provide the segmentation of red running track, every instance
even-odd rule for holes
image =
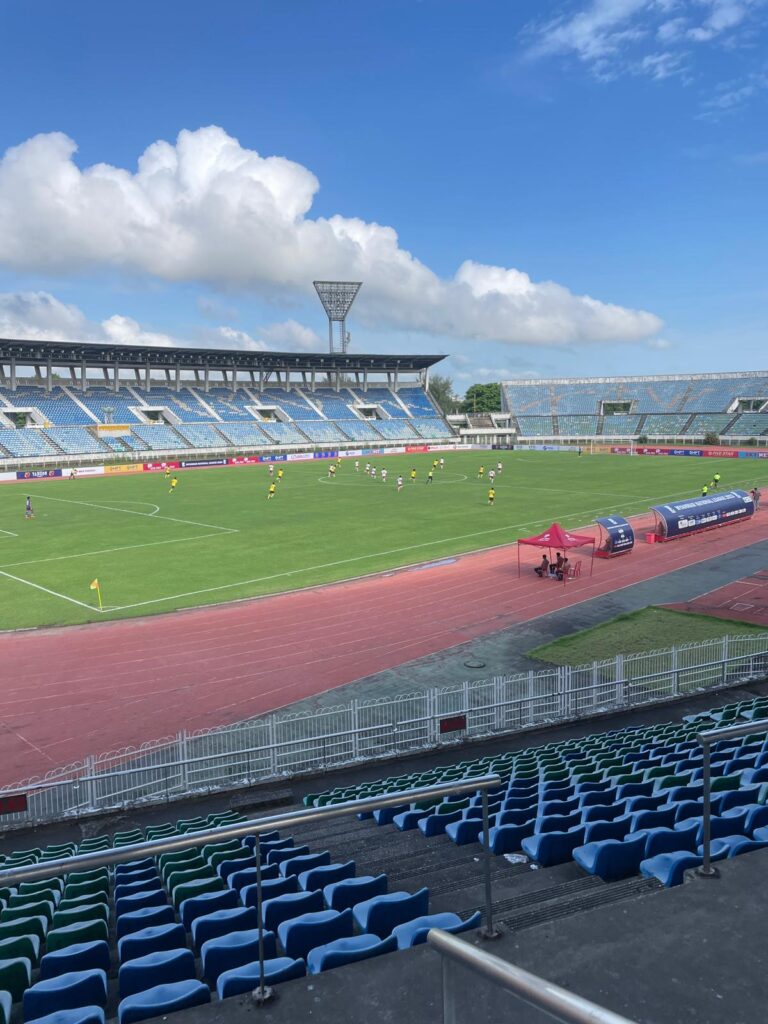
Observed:
[[[768,520],[763,514],[748,523],[663,545],[647,545],[641,540],[631,555],[609,561],[595,560],[594,576],[585,575],[567,585],[537,579],[529,569],[519,580],[514,545],[458,558],[454,561],[245,602],[120,622],[0,635],[0,654],[4,683],[0,697],[0,785],[24,780],[87,756],[187,730],[217,726],[265,712],[530,619],[766,539]]]
[[[768,569],[763,569],[747,577],[699,596],[691,601],[665,606],[676,610],[700,613],[725,619],[744,621],[768,628]]]

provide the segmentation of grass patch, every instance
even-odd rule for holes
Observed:
[[[682,612],[655,607],[649,607],[639,611],[622,615],[595,627],[572,634],[528,652],[529,656],[557,665],[579,665],[613,657],[619,653],[628,654],[667,648],[681,643],[698,642],[730,635],[741,635],[765,633],[764,627],[736,620],[725,620],[699,614]]]

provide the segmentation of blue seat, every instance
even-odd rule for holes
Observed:
[[[301,846],[295,847],[289,846],[283,847],[270,849],[267,855],[266,860],[267,864],[280,865],[284,860],[288,860],[297,857],[307,855],[310,851],[308,846]]]
[[[298,876],[301,872],[309,870],[315,867],[327,866],[331,863],[330,851],[324,851],[319,853],[300,856],[282,861],[279,866],[280,874],[284,877],[292,875]]]
[[[166,904],[162,906],[153,906],[120,915],[116,923],[116,936],[118,940],[124,936],[151,926],[172,923],[176,920],[173,909],[170,905]]]
[[[644,796],[649,796],[653,795],[654,781],[645,782],[625,783],[617,786],[616,800],[624,800],[631,797]]]
[[[291,875],[286,878],[280,878],[272,879],[262,882],[261,891],[261,898],[262,902],[287,893],[298,892],[300,889],[297,876]],[[258,904],[258,896],[259,886],[255,884],[244,887],[240,892],[240,900],[246,906],[255,908]]]
[[[258,927],[258,918],[256,910],[251,907],[238,907],[229,909],[215,911],[210,914],[196,918],[192,924],[192,939],[194,948],[199,951],[204,942],[214,939],[234,931],[247,931]]]
[[[631,831],[636,832],[645,829],[657,828],[662,827],[671,828],[675,825],[676,813],[676,806],[654,810],[639,811],[631,815]]]
[[[203,942],[201,949],[201,958],[203,974],[210,984],[215,985],[219,976],[224,972],[251,963],[259,959],[259,934],[258,929],[234,932]],[[276,938],[274,932],[264,931],[263,937],[264,958],[274,958],[276,954]]]
[[[604,781],[582,782],[577,783],[575,787],[575,793],[580,796],[583,794],[591,793],[606,792],[615,788],[611,780],[602,780]]]
[[[120,965],[118,976],[119,998],[123,999],[161,984],[195,979],[195,962],[193,953],[187,949],[180,949],[152,953]]]
[[[611,821],[625,815],[625,803],[615,804],[609,805],[594,805],[586,807],[581,811],[578,823],[587,824],[596,821]]]
[[[599,805],[606,806],[612,805],[616,801],[617,787],[611,787],[608,789],[603,789],[597,790],[589,789],[580,794],[580,808]],[[596,783],[592,785],[603,785]]]
[[[23,996],[23,1013],[25,1022],[62,1010],[73,1010],[86,1006],[106,1007],[107,997],[107,975],[102,969],[71,972],[38,982],[26,990]]]
[[[482,819],[478,818],[470,818],[462,820],[455,821],[448,824],[445,829],[446,835],[457,845],[466,845],[477,841],[479,835],[483,827]]]
[[[504,825],[521,825],[536,817],[536,810],[526,809],[518,809],[516,810],[504,810],[498,813],[491,822],[491,827],[498,827]]]
[[[573,850],[578,846],[583,845],[585,836],[585,825],[578,825],[566,831],[539,833],[522,840],[522,849],[530,859],[544,867],[548,867],[564,863],[572,858]]]
[[[521,797],[509,797],[503,801],[502,806],[503,810],[524,810],[533,812],[530,816],[535,817],[536,812],[539,802],[538,793],[534,793],[533,795]]]
[[[577,811],[566,815],[555,815],[541,816],[537,817],[535,830],[534,834],[538,833],[557,832],[565,832],[572,828],[582,824],[582,814],[588,815],[590,811],[594,811],[596,808],[589,808],[581,812]],[[584,817],[585,821],[591,819]]]
[[[410,809],[396,814],[392,820],[396,828],[400,831],[408,831],[416,828],[419,820],[427,816],[432,812],[428,809],[411,810]]]
[[[99,969],[108,973],[110,969],[110,953],[108,943],[102,939],[88,942],[74,944],[45,954],[40,962],[39,980],[47,980],[68,973],[93,969]]]
[[[148,1019],[169,1014],[176,1011],[210,1003],[211,996],[208,986],[198,980],[183,980],[159,985],[121,1000],[118,1006],[118,1016],[119,1024],[133,1024]]]
[[[387,893],[388,881],[385,873],[377,876],[362,876],[348,879],[328,885],[323,890],[324,899],[328,908],[339,911],[349,908],[360,902]]]
[[[750,814],[755,814],[767,806],[758,802],[760,786],[753,790],[727,791],[722,794],[723,798],[720,802],[718,813],[727,817],[743,808],[747,810],[748,822]],[[761,820],[760,824],[768,823],[768,817],[765,822]],[[727,796],[733,799],[726,800]]]
[[[456,810],[451,812],[436,814],[431,813],[418,821],[417,826],[424,836],[428,838],[444,834],[446,827],[449,823],[461,820],[462,814],[462,810]]]
[[[155,876],[141,880],[122,883],[116,885],[113,893],[115,901],[138,894],[152,892],[159,889],[162,890],[162,882],[156,873]]]
[[[685,871],[702,865],[702,857],[688,851],[679,851],[670,853],[661,854],[651,858],[642,860],[640,864],[640,872],[645,877],[656,877],[665,887],[671,887],[682,883]]]
[[[372,958],[397,949],[397,942],[394,935],[382,940],[372,935],[363,934],[334,940],[310,950],[306,958],[307,967],[310,974],[318,974],[333,968]]]
[[[626,813],[631,814],[643,810],[655,810],[668,802],[666,793],[646,796],[636,796],[628,798],[625,805]]]
[[[764,763],[757,767],[752,769],[748,769],[742,774],[741,779],[742,785],[748,785],[768,782],[768,766]]]
[[[611,821],[602,821],[592,822],[584,826],[584,843],[587,844],[607,839],[612,839],[623,840],[629,831],[630,821],[628,815]]]
[[[227,879],[228,886],[234,890],[239,891],[248,886],[256,883],[258,873],[256,867],[241,870],[230,875]],[[270,880],[279,877],[279,869],[278,865],[269,865],[263,864],[261,871],[261,877],[262,881]]]
[[[216,987],[219,998],[223,999],[250,992],[259,986],[261,976],[258,961],[223,972],[219,975]],[[304,977],[306,973],[306,965],[303,959],[293,960],[289,957],[279,957],[264,961],[263,981],[265,985],[272,985],[286,981]]]
[[[416,918],[412,920],[396,926],[393,930],[392,937],[397,941],[397,948],[404,949],[426,942],[428,933],[431,928],[438,928],[444,931],[454,934],[472,930],[479,927],[482,919],[481,911],[477,911],[463,922],[457,914],[448,912],[434,914]]]
[[[354,918],[361,931],[372,933],[382,938],[389,936],[397,925],[429,913],[429,889],[424,887],[413,894],[401,891],[373,897],[355,905],[353,909]]]
[[[153,863],[143,868],[134,868],[129,871],[118,872],[117,868],[125,865],[117,865],[115,869],[115,886],[146,880],[159,877],[158,871]]]
[[[190,930],[193,922],[196,918],[213,912],[217,910],[232,909],[239,905],[237,893],[231,889],[220,891],[210,892],[191,897],[182,901],[179,908],[179,915],[185,929]]]
[[[394,806],[381,808],[377,809],[372,812],[373,819],[375,820],[377,825],[381,826],[392,823],[395,817],[400,814],[405,813],[410,809],[410,804],[403,804]]]
[[[231,876],[241,871],[251,867],[255,868],[257,863],[257,858],[253,856],[229,860],[225,860],[218,863],[216,870],[219,876],[227,883]]]
[[[324,906],[323,895],[320,891],[309,892],[287,893],[264,902],[262,906],[262,921],[265,928],[272,931],[276,931],[282,922],[306,913],[323,910]]]
[[[733,857],[745,852],[765,848],[768,843],[753,840],[744,835],[732,835],[712,840],[710,850],[710,860],[715,861]],[[703,846],[699,846],[696,852],[703,857]]]
[[[580,798],[575,797],[565,800],[552,800],[542,801],[539,812],[541,816],[570,814],[578,808],[580,804]]]
[[[265,856],[264,851],[264,847],[268,844],[272,847],[279,843],[287,845],[291,845],[293,841],[290,837],[285,839],[280,839],[280,834],[278,830],[266,831],[260,834],[260,844],[262,851],[262,858]],[[253,851],[255,850],[256,840],[256,835],[246,835],[242,840],[242,845]]]
[[[660,796],[664,795],[668,796],[669,803],[678,803],[684,800],[699,800],[703,795],[703,783],[692,784],[677,786],[673,787]]]
[[[124,862],[115,866],[114,872],[116,885],[124,876],[132,875],[136,872],[152,869],[156,871],[156,865],[152,856],[138,860],[129,862]]]
[[[630,840],[621,841],[610,839],[589,843],[573,850],[573,859],[588,873],[599,877],[604,881],[609,882],[632,876],[638,872],[640,863],[644,856],[646,838],[644,834]]]
[[[317,889],[323,889],[332,883],[354,877],[356,869],[356,864],[352,859],[344,863],[336,863],[322,866],[301,872],[298,877],[299,887],[305,891],[313,891]]]
[[[678,804],[676,808],[675,821],[677,823],[695,817],[701,817],[703,814],[703,801],[684,801]]]
[[[663,853],[681,851],[696,852],[698,828],[695,822],[687,826],[674,828],[660,827],[641,831],[646,835],[646,845],[643,859],[648,859]]]
[[[526,837],[533,835],[536,823],[534,818],[521,825],[504,825],[491,828],[489,832],[490,849],[495,855],[520,851],[522,840]]]
[[[155,889],[125,895],[115,901],[115,912],[118,919],[124,914],[147,908],[159,907],[168,904],[167,893],[159,886]]]
[[[98,1006],[85,1006],[75,1009],[65,1009],[56,1011],[42,1017],[35,1018],[36,1024],[105,1024],[105,1014],[104,1009]],[[3,997],[8,994],[0,991],[0,1011],[3,1006]],[[10,1020],[10,1007],[5,1018],[6,1022]],[[4,1015],[0,1012],[0,1022]]]
[[[186,934],[183,924],[169,923],[164,925],[151,926],[125,936],[118,941],[118,959],[121,964],[129,960],[144,956],[150,953],[182,948],[186,948]]]
[[[306,957],[310,950],[317,946],[324,945],[337,939],[351,937],[354,932],[354,920],[352,910],[348,909],[341,912],[326,910],[308,913],[282,922],[278,928],[278,936],[286,955],[295,959]]]

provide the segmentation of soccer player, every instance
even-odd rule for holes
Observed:
[[[382,482],[386,483],[387,479],[388,471],[386,468],[382,468],[381,473],[381,478]]]
[[[444,469],[445,465],[445,460],[442,456],[439,460],[440,470]]]
[[[488,478],[490,482],[491,485],[493,485],[495,480],[496,473],[494,469],[490,469],[488,472]]]
[[[328,470],[328,477],[332,479],[335,478],[336,471],[336,467],[335,463],[330,463]]]
[[[714,489],[719,489],[719,484],[721,477],[720,473],[715,473],[714,476],[713,481],[713,485]]]
[[[495,490],[493,486],[491,486],[488,491],[488,505],[494,505],[495,495]]]
[[[274,474],[274,464],[270,462],[269,465],[268,469],[270,478],[272,478]]]
[[[178,483],[177,477],[174,475],[171,480],[170,486],[169,493],[170,494],[174,493]]]
[[[482,464],[479,468],[478,475],[478,479],[483,479],[485,475],[485,468]]]
[[[705,484],[702,488],[702,492],[701,493],[702,497],[706,497],[708,494],[709,487]]]
[[[402,490],[403,486],[403,479],[402,475],[398,475],[396,480],[397,490],[399,492]]]
[[[434,469],[432,468],[431,467],[427,475],[426,482],[428,484],[432,484],[433,482],[434,473]]]
[[[435,459],[432,464],[432,469],[435,470],[437,469],[439,464],[437,459]]]
[[[76,479],[77,475],[77,470],[76,468],[72,468],[70,472],[70,480],[72,480]]]
[[[417,472],[415,468],[412,468],[412,469],[410,473],[410,478],[411,482],[416,482]]]
[[[368,476],[370,473],[370,463],[366,461],[365,468],[365,472]]]
[[[277,478],[278,482],[282,480],[283,479],[284,471],[282,467],[277,470]]]
[[[267,500],[271,500],[275,496],[277,487],[276,486],[276,482],[273,480],[270,484],[268,490]]]
[[[359,472],[360,464],[360,463],[359,459],[356,459],[354,464],[355,472]]]
[[[35,516],[31,501],[31,497],[27,495],[25,506],[25,518],[27,519],[34,518]]]
[[[171,472],[170,468],[166,466],[164,474],[164,476],[166,480],[170,479],[171,473]]]
[[[370,474],[371,478],[375,480],[376,478],[377,473],[377,469],[375,466],[371,466]]]
[[[497,463],[496,472],[498,476],[502,473],[503,465],[501,461],[498,461]]]

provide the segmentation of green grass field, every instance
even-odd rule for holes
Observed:
[[[764,627],[748,623],[654,607],[650,607],[636,612],[625,614],[595,627],[572,634],[528,652],[529,656],[558,665],[581,665],[623,654],[637,653],[673,647],[684,636],[686,643],[704,641],[721,637],[765,633]]]
[[[544,528],[555,519],[572,528],[591,522],[599,513],[640,513],[656,502],[697,494],[706,474],[720,470],[723,488],[765,483],[765,469],[737,460],[625,457],[515,451],[446,453],[446,467],[429,487],[424,482],[433,455],[387,456],[373,461],[390,472],[387,484],[354,472],[353,460],[343,460],[335,481],[327,480],[327,462],[288,463],[275,500],[267,502],[267,465],[178,472],[178,491],[171,496],[161,473],[45,481],[0,487],[0,629],[75,623],[163,612],[305,587],[506,543]],[[477,481],[478,465],[503,460],[495,507],[487,506],[487,482]],[[101,583],[105,611],[99,614],[89,583],[96,577]],[[31,493],[36,517],[24,519],[24,498]],[[400,471],[406,478],[405,489],[398,495],[394,481]],[[419,472],[415,485],[406,479],[412,466]]]

